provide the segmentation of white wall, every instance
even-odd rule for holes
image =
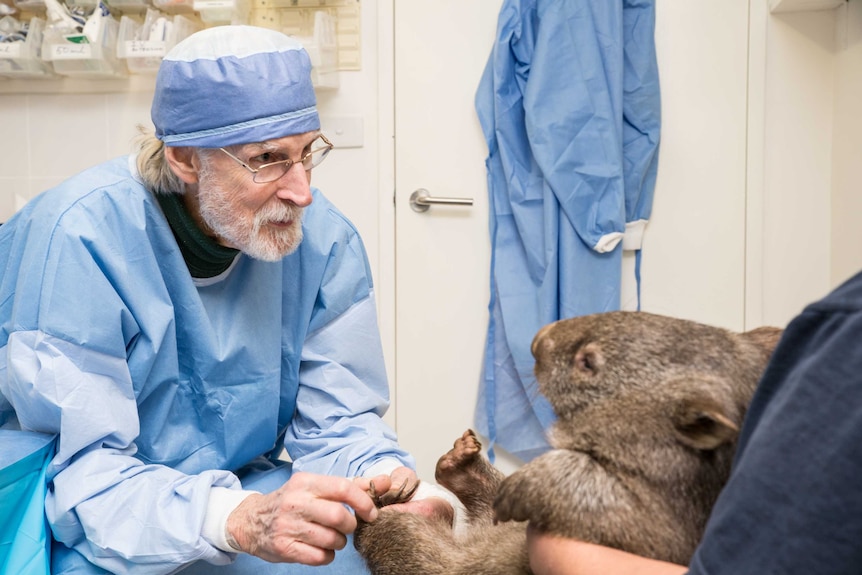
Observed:
[[[762,152],[748,157],[761,163],[748,169],[762,172],[760,186],[750,186],[749,192],[760,205],[760,211],[749,209],[751,217],[759,218],[750,229],[758,235],[749,238],[749,253],[762,257],[760,269],[750,271],[749,280],[756,289],[749,293],[747,327],[764,324],[784,325],[807,304],[818,299],[862,267],[862,197],[860,193],[862,152],[858,137],[862,123],[859,112],[862,93],[862,4],[852,0],[835,9],[767,14],[752,17],[764,21],[764,34],[753,31],[753,41],[763,42],[764,61],[763,93],[750,100],[750,107],[761,106],[760,122],[750,125],[750,141],[762,140]],[[755,1],[752,5],[752,13],[766,10]]]
[[[862,132],[862,2],[853,0],[841,8],[836,19],[836,54],[835,65],[834,124],[832,147],[832,185],[831,284],[838,284],[862,269],[862,226],[859,221],[862,214],[862,141],[859,136]]]
[[[658,179],[652,218],[643,240],[642,309],[742,330],[766,324],[783,326],[807,305],[862,268],[862,174],[862,150],[858,137],[862,123],[859,112],[862,89],[862,3],[853,0],[836,9],[770,14],[766,0],[726,3],[658,0],[656,38],[662,87],[663,126]],[[634,308],[633,257],[625,256],[624,308]],[[718,269],[721,282],[703,280]]]
[[[811,301],[825,295],[831,287],[830,255],[831,197],[831,169],[835,82],[835,10],[824,10],[773,14],[767,19],[766,44],[765,145],[763,203],[763,287],[762,320],[764,324],[783,325]]]
[[[662,126],[658,173],[652,215],[646,229],[642,253],[642,309],[739,330],[744,326],[746,190],[746,140],[748,7],[746,2],[657,0],[655,37],[662,96]],[[633,309],[637,302],[633,287],[633,255],[624,255],[623,309]]]
[[[114,156],[128,152],[130,140],[135,133],[135,125],[140,122],[149,123],[149,106],[150,94],[141,93],[111,94],[0,94],[0,123],[4,136],[0,141],[0,221],[5,220],[28,200],[46,188],[56,184],[75,172]]]

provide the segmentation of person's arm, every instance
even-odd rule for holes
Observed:
[[[323,565],[332,562],[336,551],[344,548],[347,542],[346,536],[356,529],[357,519],[344,505],[351,507],[359,517],[366,521],[373,521],[379,513],[367,493],[371,480],[364,478],[349,479],[298,473],[273,493],[249,495],[230,515],[225,528],[229,544],[236,550],[252,554],[271,562],[294,562],[310,565]],[[384,491],[389,489],[389,477],[384,475],[373,478],[375,487]]]
[[[528,549],[531,569],[535,575],[676,575],[687,572],[686,567],[645,558],[615,549],[571,539],[538,533],[532,529],[528,529]]]
[[[413,458],[398,445],[395,432],[381,419],[389,404],[389,394],[377,324],[373,291],[352,305],[349,309],[307,337],[302,348],[295,412],[286,432],[284,445],[293,462],[294,471],[349,477],[390,472],[400,466],[414,467]]]

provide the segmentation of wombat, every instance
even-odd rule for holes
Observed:
[[[642,312],[619,312],[597,314],[558,321],[539,330],[532,344],[538,388],[548,399],[558,418],[548,437],[553,448],[506,478],[483,457],[476,437],[469,429],[437,463],[436,480],[455,493],[466,508],[469,526],[458,534],[444,521],[383,509],[375,523],[360,523],[353,541],[374,575],[518,575],[530,573],[526,547],[525,522],[529,521],[537,530],[621,549],[636,554],[684,565],[688,564],[716,498],[728,478],[739,429],[755,387],[783,330],[766,326],[742,334],[686,320]]]

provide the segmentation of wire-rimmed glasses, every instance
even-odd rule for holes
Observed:
[[[234,155],[223,148],[218,148],[223,152],[253,174],[253,182],[261,184],[268,183],[278,180],[296,163],[301,163],[306,171],[310,171],[321,163],[335,146],[321,133],[310,145],[310,150],[298,160],[294,160],[287,158],[274,161],[265,161],[283,155],[272,152],[266,152],[244,161]]]

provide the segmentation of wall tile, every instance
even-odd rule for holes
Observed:
[[[28,175],[28,158],[27,153],[29,138],[29,132],[27,122],[27,97],[23,95],[1,95],[0,100],[0,126],[5,137],[0,138],[0,165],[2,169],[1,173],[5,177],[22,177]]]
[[[30,152],[32,175],[43,177],[67,177],[108,158],[108,139],[106,134],[109,129],[106,111],[105,94],[40,94],[29,96],[30,138]]]
[[[67,178],[64,176],[58,176],[54,177],[32,177],[28,179],[29,184],[26,193],[26,200],[32,199],[46,190],[56,186]]]
[[[132,142],[138,134],[137,125],[142,124],[148,131],[153,129],[150,117],[150,108],[153,95],[151,91],[109,94],[106,98],[108,125],[108,158],[129,153],[132,148]]]
[[[26,202],[28,187],[28,178],[5,178],[0,178],[0,222],[6,221]]]

